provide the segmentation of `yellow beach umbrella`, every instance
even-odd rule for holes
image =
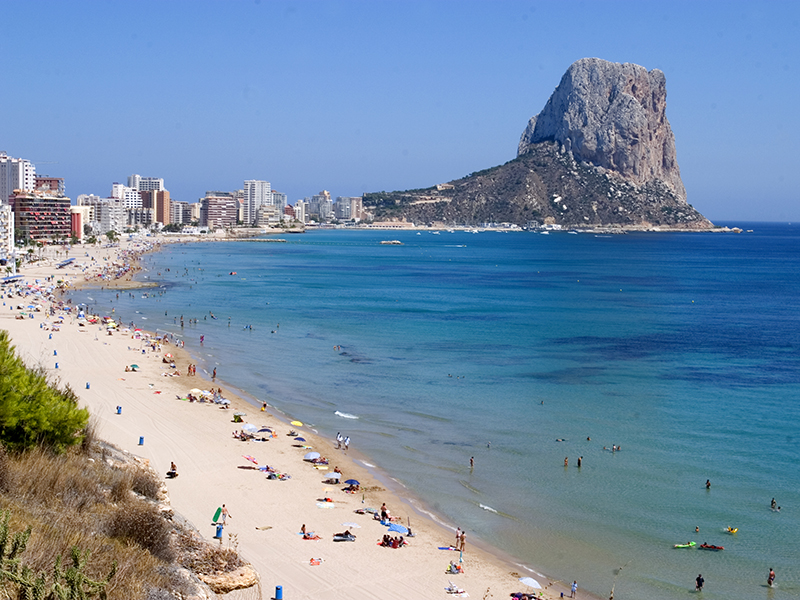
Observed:
[[[291,423],[290,424],[294,426],[301,427],[303,426],[303,423],[299,421],[291,421]]]

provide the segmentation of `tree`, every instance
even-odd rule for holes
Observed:
[[[92,227],[88,224],[84,224],[83,228],[84,236],[88,236],[92,234]]]
[[[71,235],[70,241],[72,245],[76,245],[79,243],[79,239],[76,233],[72,232]]]
[[[97,242],[97,238],[93,235],[89,235],[89,236],[86,240],[87,243],[92,244],[96,244]]]
[[[63,391],[50,384],[44,370],[29,370],[15,352],[7,331],[0,331],[0,440],[10,451],[20,451],[42,445],[59,452],[81,441],[80,433],[88,421],[88,410],[78,408],[78,396],[67,386]]]
[[[106,236],[109,240],[110,242],[114,242],[118,240],[118,236],[116,232],[113,230],[106,232]]]

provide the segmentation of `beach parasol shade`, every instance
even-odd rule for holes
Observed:
[[[273,431],[269,428],[268,428],[265,427],[258,430],[259,433],[266,432],[271,432]]]
[[[353,522],[344,522],[346,523],[342,523],[342,526],[350,528],[361,528],[361,525],[358,524]]]
[[[393,523],[389,526],[388,531],[393,532],[397,532],[403,535],[409,534],[408,533],[408,528],[398,523]]]
[[[326,474],[326,478],[329,479],[339,479],[341,476],[341,474],[336,472],[331,472],[333,473]]]
[[[134,364],[130,365],[131,368],[135,368],[136,369],[140,368],[138,364]]]
[[[345,481],[346,484],[353,485],[360,485],[360,482],[357,480],[353,479],[349,479]]]
[[[294,440],[294,441],[299,442],[305,442],[306,440],[304,438],[300,437],[296,437]]]
[[[535,589],[542,589],[542,587],[537,580],[530,577],[523,577],[518,580],[525,585],[531,587]]]
[[[194,388],[190,390],[189,393],[194,394],[200,394],[202,393],[200,389],[196,388]]]
[[[235,411],[234,416],[246,416],[246,413],[242,412],[236,412]]]
[[[308,453],[304,456],[304,460],[312,460],[318,458],[321,456],[319,452],[314,451]]]
[[[242,430],[247,432],[250,433],[256,433],[258,429],[257,426],[253,425],[254,424],[247,423],[242,426]]]
[[[301,427],[303,426],[303,423],[299,421],[291,421],[291,423],[290,424],[294,426]]]
[[[220,401],[219,400],[219,404],[226,405],[230,405],[230,400],[224,399]]]

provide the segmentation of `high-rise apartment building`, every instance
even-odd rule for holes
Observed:
[[[256,221],[258,209],[262,206],[272,204],[272,195],[270,182],[261,180],[246,180],[244,183],[244,189],[242,222],[246,225],[251,225]]]
[[[140,175],[135,174],[128,177],[128,186],[139,191],[165,191],[164,182],[164,178],[141,177]]]
[[[24,238],[37,241],[44,240],[69,238],[71,229],[70,206],[70,198],[43,191],[25,191],[19,190],[13,194],[11,201],[14,208],[14,215],[15,227],[21,231]]]
[[[138,189],[130,186],[126,186],[116,182],[112,184],[111,197],[116,198],[121,200],[124,208],[127,210],[133,210],[142,208],[142,199],[141,194]]]
[[[0,150],[0,204],[8,203],[15,190],[32,191],[35,189],[35,166],[29,161],[25,159],[15,158],[8,156],[6,152]]]
[[[201,205],[200,222],[201,226],[212,228],[224,228],[236,225],[238,216],[238,201],[234,193],[226,192],[215,192],[211,191],[206,193],[205,197],[201,199]]]
[[[77,201],[79,207],[90,207],[91,211],[88,214],[88,222],[97,236],[103,235],[110,231],[114,231],[122,234],[128,222],[127,214],[121,199],[117,198],[102,198],[92,195],[80,195]]]
[[[298,200],[294,206],[294,215],[296,220],[302,223],[305,223],[307,219],[307,203],[303,200]]]
[[[46,175],[36,175],[34,189],[46,191],[51,191],[61,195],[65,195],[65,184],[63,178],[53,177]]]
[[[13,257],[14,245],[14,213],[10,205],[0,202],[0,259],[8,260]]]
[[[142,208],[151,208],[155,210],[155,221],[166,225],[171,223],[170,194],[167,190],[160,191],[150,190],[145,191],[140,191],[142,198]]]

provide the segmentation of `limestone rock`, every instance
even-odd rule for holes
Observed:
[[[554,141],[566,152],[572,153],[576,161],[607,169],[636,186],[642,186],[658,180],[672,191],[678,201],[686,202],[686,195],[676,157],[674,136],[666,116],[666,78],[660,70],[647,71],[644,67],[629,63],[614,63],[596,58],[583,58],[571,65],[541,112],[530,120],[518,144],[518,156],[525,154],[537,143]]]
[[[224,594],[239,589],[243,589],[255,586],[258,582],[258,575],[254,569],[249,565],[245,565],[233,571],[214,574],[199,574],[198,577],[212,589],[216,594]]]

